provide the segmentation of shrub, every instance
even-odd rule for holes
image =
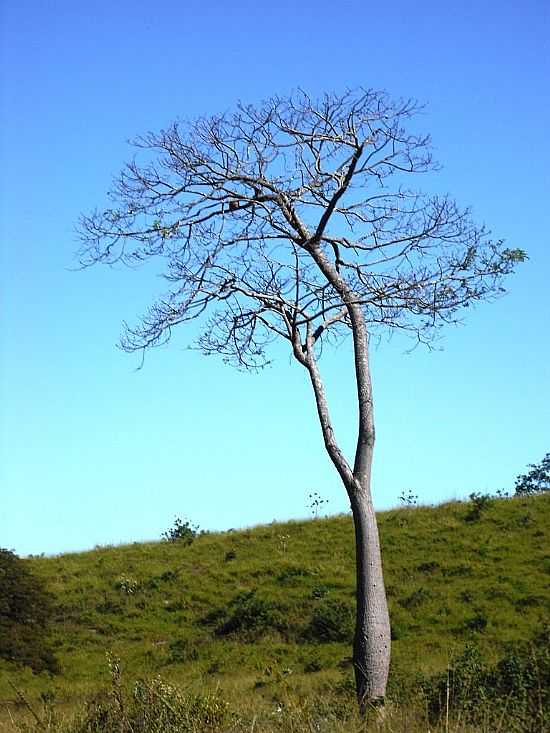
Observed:
[[[270,629],[281,631],[287,627],[284,618],[278,606],[256,595],[256,590],[241,592],[231,601],[226,611],[214,613],[212,617],[219,616],[222,620],[215,629],[215,634],[223,636],[238,632],[254,632],[254,636]]]
[[[199,529],[198,525],[193,526],[188,520],[184,521],[178,517],[176,517],[172,528],[163,533],[162,537],[168,541],[180,543],[184,545],[189,545],[193,543],[198,533]]]
[[[533,733],[550,729],[550,627],[545,627],[529,642],[517,642],[508,645],[504,657],[495,665],[490,666],[484,660],[478,648],[473,645],[468,645],[461,656],[457,658],[446,673],[435,678],[424,687],[429,711],[435,720],[446,711],[447,705],[454,717],[460,717],[474,724],[488,725],[493,721],[495,730],[500,728],[504,715],[506,716],[507,731],[517,731],[523,733]]]
[[[459,710],[470,718],[474,717],[477,711],[486,711],[488,693],[486,688],[489,677],[489,671],[478,648],[472,644],[465,647],[464,651],[449,668],[447,673],[436,677],[432,686],[427,690],[428,706],[431,713],[439,715],[444,711],[447,705],[455,711]]]
[[[26,665],[37,671],[59,672],[59,665],[47,640],[48,625],[54,613],[53,598],[46,589],[42,581],[31,573],[26,563],[9,550],[0,549],[0,657]]]
[[[550,491],[550,453],[547,453],[539,464],[529,464],[528,466],[532,470],[523,475],[519,475],[516,479],[515,484],[515,491],[516,495],[528,495],[546,491]]]
[[[338,642],[349,641],[353,636],[354,626],[353,611],[349,605],[340,601],[331,599],[327,599],[322,601],[314,611],[311,621],[306,630],[305,634],[308,639],[323,642]]]
[[[474,492],[469,495],[471,505],[465,517],[466,522],[473,522],[479,520],[482,513],[492,506],[493,500],[490,495],[477,492]]]

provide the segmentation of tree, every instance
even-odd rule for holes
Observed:
[[[547,453],[539,464],[527,464],[531,471],[517,477],[515,483],[515,491],[516,495],[529,495],[541,492],[550,491],[550,453]]]
[[[382,92],[360,89],[313,99],[301,90],[288,98],[273,97],[259,106],[238,104],[234,112],[173,125],[159,133],[149,133],[134,141],[142,157],[127,164],[111,190],[111,207],[80,218],[81,266],[121,262],[131,266],[154,257],[164,260],[169,291],[155,302],[136,327],[126,327],[121,344],[127,352],[140,351],[165,343],[175,327],[202,317],[204,325],[197,344],[206,354],[215,353],[244,369],[257,369],[268,363],[267,346],[281,338],[310,378],[326,450],[348,493],[355,527],[356,551],[356,621],[353,656],[358,700],[362,710],[385,696],[390,657],[390,628],[377,526],[371,495],[371,471],[375,434],[368,339],[382,329],[408,331],[417,341],[429,344],[441,325],[458,320],[458,311],[477,301],[488,300],[502,292],[501,282],[526,255],[521,249],[508,249],[471,221],[469,211],[460,209],[450,197],[426,195],[411,188],[408,177],[435,169],[429,137],[405,128],[421,107],[414,101],[393,100]],[[337,343],[351,332],[358,408],[357,440],[354,461],[349,463],[336,440],[319,366],[323,346]]]

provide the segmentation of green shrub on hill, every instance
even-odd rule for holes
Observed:
[[[199,527],[196,525],[192,525],[188,519],[184,521],[180,518],[176,517],[172,528],[163,533],[162,538],[170,542],[177,542],[186,545],[191,545],[195,539],[199,531]]]
[[[504,655],[497,664],[489,665],[476,645],[468,644],[464,651],[450,666],[447,673],[441,675],[428,684],[424,683],[428,707],[433,719],[437,721],[449,708],[456,716],[457,712],[470,723],[486,726],[492,721],[499,730],[498,722],[505,718],[507,732],[536,733],[550,729],[550,626],[546,626],[528,642],[523,641],[509,644]]]
[[[550,491],[550,453],[547,453],[539,464],[529,464],[528,466],[531,470],[525,474],[518,476],[515,483],[515,491],[516,495],[528,495],[543,492]]]
[[[244,632],[246,636],[257,637],[271,630],[282,631],[286,628],[285,617],[277,605],[257,595],[255,590],[241,592],[231,601],[227,609],[218,613],[219,621],[214,632],[221,637],[238,632]]]
[[[315,607],[311,621],[305,632],[306,639],[321,642],[348,642],[352,640],[354,631],[354,616],[351,604],[332,599],[324,599]]]
[[[0,549],[0,658],[26,665],[37,671],[48,671],[54,673],[59,672],[59,665],[47,640],[48,625],[52,618],[53,612],[52,596],[46,591],[43,581],[32,574],[23,560],[7,549]]]

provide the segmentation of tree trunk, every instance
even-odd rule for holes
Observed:
[[[371,472],[375,435],[372,388],[368,348],[368,333],[363,312],[354,294],[320,248],[312,248],[311,255],[336,291],[341,294],[351,321],[354,349],[354,360],[359,417],[358,433],[353,472],[338,446],[330,418],[325,391],[315,357],[313,332],[308,322],[305,351],[296,333],[293,340],[294,356],[308,369],[316,399],[319,418],[327,451],[345,486],[350,500],[354,522],[356,545],[356,623],[353,654],[357,698],[361,714],[365,714],[369,707],[378,707],[383,703],[388,679],[391,649],[390,622],[384,583],[377,523],[371,496]]]
[[[391,641],[390,623],[384,583],[377,522],[370,492],[370,466],[372,458],[372,447],[367,447],[363,459],[368,465],[368,470],[361,471],[362,476],[355,477],[361,488],[356,488],[351,497],[352,511],[355,529],[356,551],[356,623],[353,656],[357,697],[361,713],[365,714],[369,706],[377,706],[383,703],[385,695],[390,663]]]

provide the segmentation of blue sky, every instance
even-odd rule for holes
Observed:
[[[550,164],[550,7],[546,1],[377,3],[362,1],[244,2],[90,2],[5,0],[0,11],[1,86],[0,181],[0,545],[22,554],[59,552],[160,537],[178,514],[207,529],[225,529],[309,515],[308,494],[316,490],[328,503],[330,514],[348,510],[345,493],[325,454],[306,373],[280,348],[275,365],[258,375],[243,374],[186,348],[193,334],[180,331],[168,348],[152,351],[138,372],[139,359],[115,348],[123,321],[133,322],[163,286],[150,270],[94,269],[74,273],[75,226],[79,213],[103,205],[112,177],[132,154],[127,139],[168,125],[173,119],[229,110],[239,98],[248,103],[301,86],[313,94],[355,85],[385,89],[393,96],[417,97],[428,105],[419,123],[432,136],[443,171],[429,185],[450,193],[511,246],[527,249],[530,258],[508,282],[509,295],[469,313],[464,327],[444,331],[443,351],[404,353],[407,344],[396,338],[372,350],[377,436],[373,491],[378,508],[396,505],[401,491],[411,488],[426,504],[467,496],[470,492],[512,488],[515,476],[550,450],[549,298]],[[349,344],[322,358],[337,434],[347,452],[352,452],[356,420]]]

